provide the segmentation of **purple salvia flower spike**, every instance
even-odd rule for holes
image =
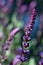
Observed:
[[[7,40],[6,41],[6,45],[4,47],[4,51],[7,51],[9,48],[11,44],[12,40],[14,36],[15,34],[16,36],[16,32],[17,33],[21,30],[18,28],[14,29],[13,29],[9,35]]]

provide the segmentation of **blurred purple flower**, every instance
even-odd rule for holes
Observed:
[[[1,0],[0,3],[1,9],[3,13],[10,13],[12,4],[13,4],[13,0],[7,0],[9,1],[3,0]],[[6,3],[7,1],[7,5]]]
[[[20,8],[20,14],[22,14],[27,10],[27,6],[26,5],[22,5]]]
[[[1,62],[0,65],[2,65]]]
[[[17,4],[15,5],[18,7],[16,8],[21,7],[22,1],[23,0],[17,0]]]
[[[39,65],[43,65],[43,60],[42,58],[39,62]]]
[[[14,36],[15,34],[16,36],[16,32],[17,33],[21,30],[18,28],[14,29],[10,32],[10,33],[7,40],[6,40],[4,48],[4,52],[6,52],[9,48],[12,42],[12,40]]]
[[[17,51],[19,54],[22,54],[23,48],[21,47],[19,47]]]
[[[5,6],[5,0],[0,0],[0,8],[4,6]]]
[[[40,52],[40,55],[42,59],[43,57],[43,52]]]

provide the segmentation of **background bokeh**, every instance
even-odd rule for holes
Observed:
[[[7,56],[7,61],[6,59],[3,63],[0,58],[0,63],[2,63],[2,65],[9,65],[10,62],[13,61],[13,60],[15,57],[16,56],[15,51],[21,46],[22,48],[22,43],[23,39],[22,38],[24,34],[24,27],[27,23],[28,24],[31,14],[31,10],[35,7],[36,7],[37,15],[35,21],[34,27],[31,33],[30,38],[31,36],[31,41],[29,41],[29,48],[27,48],[31,51],[28,62],[23,62],[22,65],[39,65],[39,62],[41,59],[40,53],[43,52],[43,0],[4,0],[0,0],[0,56],[3,55],[3,50],[2,49],[5,44],[6,39],[7,41],[8,36],[13,29],[16,28],[20,28],[21,29],[20,32],[15,35],[12,41],[12,44],[9,49],[6,53],[5,55]],[[31,2],[33,1],[34,3]],[[18,65],[20,65],[19,63]]]

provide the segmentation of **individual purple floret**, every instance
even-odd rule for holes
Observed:
[[[22,54],[23,48],[21,47],[19,47],[17,51],[19,54]]]
[[[25,36],[24,34],[23,39],[25,41],[30,41],[32,39],[28,36]]]
[[[29,47],[29,43],[25,42],[22,42],[22,45],[24,48]]]
[[[30,50],[23,50],[23,53],[26,54],[30,54]]]
[[[23,56],[23,57],[20,58],[21,62],[24,62],[28,60],[28,59]]]

